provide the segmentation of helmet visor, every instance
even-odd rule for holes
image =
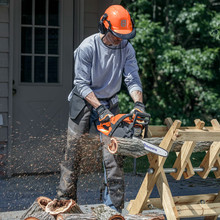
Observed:
[[[115,36],[121,39],[128,39],[126,40],[134,38],[136,34],[136,31],[134,27],[133,29],[130,33],[128,30],[120,30],[120,33],[119,33],[115,31],[111,30],[111,28],[107,29]]]

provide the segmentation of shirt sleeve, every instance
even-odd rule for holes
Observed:
[[[131,44],[129,43],[127,47],[128,47],[127,52],[128,55],[127,55],[125,64],[124,69],[124,75],[125,79],[124,80],[130,94],[134,91],[141,91],[142,93],[142,86],[140,78],[138,72],[139,68],[138,67],[136,58],[135,53],[135,51]]]
[[[74,69],[75,71],[74,84],[77,88],[78,91],[83,98],[85,98],[88,94],[92,92],[92,89],[90,88],[91,80],[91,76],[92,58],[91,53],[89,53],[89,50],[84,48],[85,50],[78,48],[74,53]]]

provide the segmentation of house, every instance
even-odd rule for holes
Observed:
[[[64,147],[66,143],[66,135],[68,112],[68,106],[67,97],[72,87],[73,75],[73,51],[85,37],[97,32],[97,24],[102,14],[109,5],[114,4],[120,4],[121,1],[113,0],[0,0],[0,175],[5,175],[10,176],[14,174],[27,173],[55,172],[59,170],[59,163],[63,156]]]

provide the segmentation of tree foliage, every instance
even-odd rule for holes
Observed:
[[[152,116],[151,123],[158,124],[162,124],[166,117],[171,117],[174,119],[179,119],[185,124],[192,124],[194,119],[199,118],[207,122],[214,118],[220,119],[220,41],[219,37],[220,31],[220,16],[217,1],[205,0],[196,1],[188,0],[189,1],[154,0],[150,1],[146,0],[123,0],[122,5],[126,7],[129,11],[134,20],[137,33],[135,38],[131,41],[135,49],[139,67],[139,73],[142,81],[144,94],[144,101],[147,110]],[[119,95],[121,106],[121,112],[128,112],[133,106],[125,88]]]

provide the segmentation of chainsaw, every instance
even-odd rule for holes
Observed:
[[[150,119],[150,115],[147,113],[143,113],[136,111],[135,113],[123,114],[119,114],[110,118],[110,121],[102,123],[100,123],[97,127],[98,131],[99,131],[105,135],[111,137],[118,137],[125,138],[136,139],[140,140],[143,144],[146,151],[156,154],[160,156],[166,157],[168,156],[168,152],[162,148],[154,145],[143,140],[143,137],[145,137],[147,133],[147,130]]]

